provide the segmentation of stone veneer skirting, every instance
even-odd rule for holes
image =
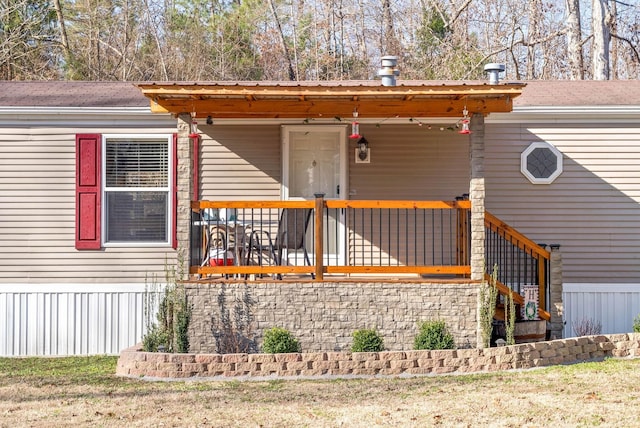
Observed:
[[[179,378],[193,378],[232,379],[247,378],[264,379],[286,377],[300,377],[389,376],[432,375],[450,373],[488,372],[502,370],[522,369],[603,359],[607,357],[640,357],[640,333],[600,335],[483,349],[368,352],[362,353],[340,352],[325,352],[274,354],[174,354],[141,352],[138,345],[122,351],[117,366],[116,374],[122,376],[168,379]]]
[[[452,334],[458,348],[472,348],[476,346],[477,328],[478,283],[467,280],[452,280],[439,282],[411,279],[400,282],[367,282],[361,278],[357,281],[338,280],[318,282],[285,280],[281,281],[236,281],[200,283],[190,283],[185,285],[188,300],[193,306],[189,335],[191,352],[200,353],[217,352],[212,328],[216,322],[220,325],[221,301],[232,316],[236,308],[249,309],[251,316],[251,338],[257,351],[261,347],[263,332],[271,327],[280,327],[288,330],[300,341],[302,352],[342,351],[350,350],[353,332],[359,329],[370,328],[376,329],[383,337],[385,348],[394,351],[413,348],[413,342],[418,330],[418,323],[427,320],[444,320]]]

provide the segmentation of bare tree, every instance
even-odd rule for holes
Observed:
[[[507,66],[507,77],[511,79],[579,79],[640,78],[640,0],[604,0],[555,2],[539,0],[388,0],[373,2],[360,0],[0,0],[0,77],[7,79],[37,79],[60,78],[98,80],[287,80],[371,79],[375,77],[381,55],[392,54],[398,56],[402,79],[475,79],[483,77],[483,65],[487,62],[504,62]]]
[[[567,14],[567,50],[570,75],[571,80],[580,80],[584,79],[584,69],[582,47],[582,32],[580,20],[580,0],[566,0]]]
[[[55,14],[48,6],[46,0],[0,0],[0,77],[7,80],[36,79],[56,79],[60,77],[61,64],[59,54],[58,34],[55,28],[56,20]]]
[[[289,80],[294,81],[299,80],[294,70],[292,60],[287,43],[282,28],[275,5],[273,0],[269,0],[269,4],[274,17],[280,39],[287,64],[288,68]]]
[[[54,0],[54,7],[58,21],[58,24],[60,28],[60,41],[63,48],[64,53],[66,62],[71,62],[71,51],[70,49],[66,31],[64,16],[60,0]]]
[[[610,77],[610,57],[611,27],[611,15],[608,3],[608,0],[592,0],[592,29],[593,33],[592,54],[592,74],[594,80],[608,80]]]
[[[526,74],[528,79],[537,79],[536,66],[536,59],[537,55],[536,50],[537,46],[533,41],[539,39],[539,26],[542,20],[540,0],[529,0],[528,5],[528,29],[527,62],[526,66],[527,72]]]

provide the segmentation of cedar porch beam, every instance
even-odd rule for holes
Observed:
[[[509,96],[501,98],[440,99],[436,98],[422,99],[415,97],[408,101],[393,99],[367,100],[361,99],[357,101],[341,99],[291,100],[259,100],[253,101],[229,99],[197,99],[193,100],[171,99],[164,99],[157,102],[151,101],[151,110],[155,113],[171,113],[175,114],[195,112],[197,117],[205,117],[210,116],[215,119],[234,118],[315,118],[332,119],[337,117],[347,120],[352,117],[354,110],[358,111],[358,118],[413,117],[461,117],[464,107],[473,114],[486,115],[493,112],[510,112],[512,108],[512,100]]]

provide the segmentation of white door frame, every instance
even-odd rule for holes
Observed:
[[[291,132],[337,133],[339,140],[339,199],[346,199],[348,194],[347,181],[347,125],[281,125],[282,149],[282,170],[281,195],[283,200],[289,200],[289,186],[290,174],[289,167],[291,142],[290,137]],[[346,234],[344,218],[344,212],[342,212],[338,222],[338,236],[339,254],[337,255],[338,263],[344,265],[346,260],[346,250],[345,246],[346,238]],[[336,255],[330,255],[330,258],[334,260]],[[325,259],[328,263],[328,258],[326,254]]]

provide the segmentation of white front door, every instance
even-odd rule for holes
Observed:
[[[324,193],[324,199],[344,199],[347,193],[346,186],[346,126],[321,126],[304,125],[300,126],[283,126],[283,199],[314,199],[316,193]],[[330,212],[328,221],[325,217],[324,255],[325,263],[333,265],[344,264],[344,247],[345,243],[344,232],[344,212]],[[309,253],[313,253],[313,248],[308,248]]]

